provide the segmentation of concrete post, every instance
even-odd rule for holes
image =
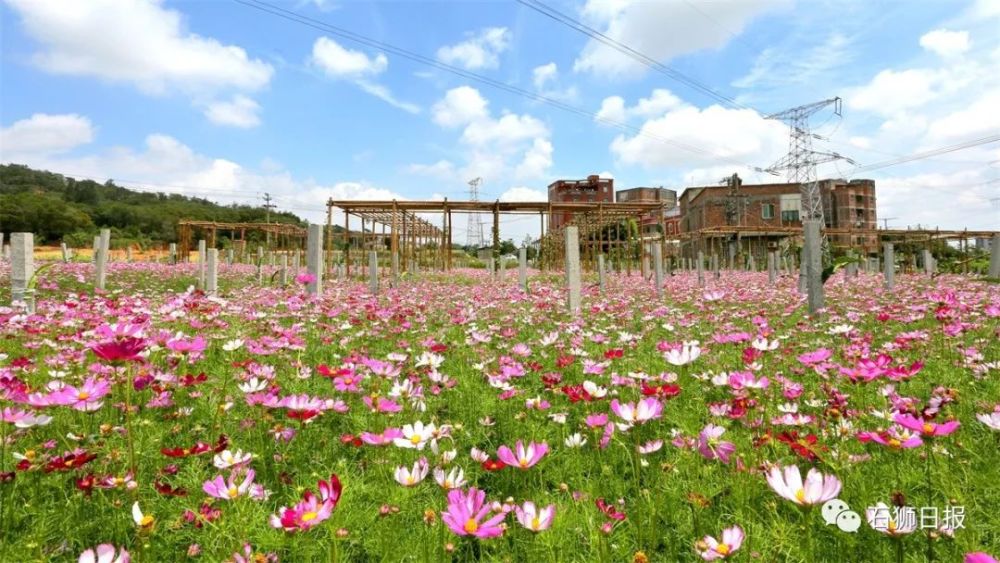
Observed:
[[[96,265],[97,259],[102,244],[100,235],[94,236],[92,251],[92,257],[91,262]]]
[[[603,295],[605,288],[605,260],[603,254],[598,254],[598,267],[599,289],[601,294]]]
[[[292,256],[292,264],[291,269],[292,267],[291,277],[294,279],[298,275],[301,268],[300,260],[300,256],[297,250]]]
[[[656,286],[656,294],[658,299],[662,299],[664,290],[663,288],[664,282],[664,277],[662,251],[662,245],[658,242],[652,244],[652,258],[654,266],[654,278]]]
[[[698,250],[697,254],[696,263],[697,279],[700,286],[705,286],[704,265],[704,258],[703,251]]]
[[[132,250],[131,246],[127,246],[126,249],[126,261],[130,263],[131,263],[133,258],[132,255]]]
[[[100,244],[103,249],[105,253],[105,257],[106,261],[110,261],[111,257],[110,252],[110,229],[100,229]]]
[[[234,249],[230,248],[228,249],[227,250],[227,255],[226,257],[227,265],[232,265],[234,261],[235,257],[235,254]]]
[[[924,249],[923,252],[923,264],[925,272],[928,276],[933,276],[934,270],[934,259],[930,250]]]
[[[377,295],[378,291],[378,257],[376,251],[369,251],[369,290],[372,295]]]
[[[280,264],[280,272],[279,277],[280,285],[283,287],[287,286],[289,281],[288,262],[288,254],[282,254]]]
[[[568,293],[567,306],[571,314],[575,314],[579,312],[581,305],[581,278],[578,227],[574,225],[565,226],[565,256],[566,278]]]
[[[307,250],[306,259],[308,272],[313,279],[307,285],[307,290],[310,294],[317,295],[322,295],[323,259],[323,232],[324,226],[320,224],[309,224],[307,238]]]
[[[775,251],[768,251],[767,256],[767,270],[768,272],[769,284],[773,286],[775,284],[777,276],[776,265],[775,258],[776,260]]]
[[[169,262],[172,266],[177,263],[177,247],[176,243],[169,243]]]
[[[61,249],[63,261],[64,263],[68,263],[70,260],[69,250],[66,244],[67,243],[61,243]]]
[[[711,268],[714,273],[715,279],[721,279],[721,274],[719,256],[716,254],[711,254]]]
[[[257,250],[257,278],[258,284],[263,284],[264,275],[263,271],[264,263],[264,248],[258,245]]]
[[[108,252],[103,246],[100,240],[98,240],[95,268],[95,286],[97,289],[104,290],[106,283],[106,273]]]
[[[992,238],[990,245],[990,258],[988,274],[990,278],[1000,278],[1000,234],[995,234]]]
[[[218,249],[212,248],[207,250],[206,279],[206,292],[211,295],[217,294],[218,289],[218,285],[217,281],[218,277]]]
[[[391,271],[392,277],[394,284],[398,284],[399,276],[399,256],[398,251],[393,253],[392,252],[391,263]]]
[[[199,262],[198,269],[198,280],[200,288],[205,288],[206,276],[206,262],[207,258],[206,243],[204,239],[198,240],[198,258]]]
[[[824,296],[822,274],[822,246],[821,224],[820,220],[810,219],[803,222],[806,256],[808,261],[806,269],[808,307],[810,314],[815,314],[824,307]]]
[[[885,289],[892,291],[894,288],[894,278],[895,268],[894,249],[893,244],[888,242],[883,244],[883,255],[885,283]]]
[[[519,248],[519,268],[518,275],[519,285],[526,294],[528,290],[527,279],[527,251],[526,247]]]
[[[644,281],[648,276],[650,268],[649,265],[649,245],[646,243],[644,243],[643,253],[641,263],[641,274]]]
[[[501,281],[505,279],[506,271],[506,261],[503,257],[499,257],[499,278]]]
[[[804,245],[800,251],[799,270],[798,289],[799,293],[803,294],[807,293],[807,263],[808,259],[806,255],[806,249]]]
[[[12,233],[10,243],[11,252],[10,256],[12,289],[11,298],[13,302],[26,302],[30,313],[34,311],[33,296],[28,295],[28,285],[34,274],[33,251],[33,233]]]

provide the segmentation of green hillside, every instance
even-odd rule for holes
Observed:
[[[176,223],[180,219],[205,220],[228,222],[264,222],[266,215],[265,208],[242,205],[220,205],[205,199],[174,194],[133,191],[109,181],[103,184],[88,180],[80,180],[15,164],[0,166],[0,232],[33,232],[39,245],[65,242],[71,246],[89,246],[98,228],[110,228],[117,244],[138,243],[144,247],[160,245],[177,241]],[[305,226],[305,222],[295,215],[287,212],[271,212],[271,222],[290,223]],[[248,240],[254,237],[248,232]]]

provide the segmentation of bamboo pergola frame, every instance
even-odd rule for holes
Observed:
[[[265,223],[245,222],[233,223],[192,220],[179,220],[177,226],[178,231],[179,251],[182,256],[187,256],[192,249],[193,236],[197,232],[202,233],[208,247],[215,247],[218,231],[228,231],[232,234],[231,239],[236,243],[241,257],[244,250],[247,232],[258,232],[286,238],[286,248],[303,248],[307,235],[307,230],[294,224],[280,223]]]
[[[371,225],[372,250],[377,243],[376,225],[381,225],[383,237],[388,228],[389,248],[392,256],[398,256],[408,264],[414,260],[430,263],[446,271],[452,268],[452,214],[489,213],[493,218],[492,246],[494,258],[499,258],[500,234],[500,215],[538,215],[542,234],[540,242],[540,265],[544,267],[562,261],[558,250],[562,244],[562,228],[546,232],[546,225],[551,225],[553,214],[570,213],[569,223],[580,227],[581,243],[590,249],[586,254],[591,264],[596,263],[596,248],[598,244],[593,235],[626,219],[640,220],[644,214],[665,208],[661,202],[633,202],[623,203],[601,202],[539,202],[469,201],[410,201],[406,200],[370,201],[331,200],[327,204],[327,248],[332,248],[332,215],[335,208],[344,213],[344,231],[349,231],[351,216],[361,219],[363,232]],[[351,268],[350,254],[352,244],[343,236],[344,255],[348,276]],[[439,228],[417,214],[441,214],[442,220]],[[367,240],[362,246],[369,248]]]

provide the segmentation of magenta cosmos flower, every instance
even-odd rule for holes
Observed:
[[[333,474],[328,481],[319,481],[318,486],[321,495],[317,498],[310,489],[306,491],[301,502],[292,507],[281,507],[278,512],[270,517],[270,524],[274,527],[288,532],[305,531],[328,519],[339,501],[342,487],[337,475]]]
[[[507,465],[527,469],[537,464],[548,451],[548,447],[546,443],[537,443],[531,442],[526,446],[519,439],[516,444],[516,455],[508,446],[501,446],[497,452],[497,457]]]
[[[966,554],[964,559],[964,563],[1000,563],[993,557],[986,553],[982,552],[974,552]]]
[[[724,463],[728,464],[730,456],[736,449],[735,445],[730,442],[720,440],[721,435],[725,432],[725,428],[713,424],[709,424],[699,433],[698,451],[707,459],[717,459]]]
[[[663,404],[655,398],[649,397],[634,403],[621,403],[616,399],[612,400],[610,405],[611,409],[616,415],[630,423],[637,424],[641,424],[660,417],[663,411]]]
[[[88,412],[98,410],[102,405],[101,399],[110,392],[111,385],[108,381],[94,378],[87,378],[80,388],[67,385],[58,390],[51,393],[48,398],[51,404],[69,406],[76,410]]]
[[[903,427],[928,437],[937,436],[944,436],[950,434],[956,430],[960,425],[958,421],[954,420],[941,424],[919,419],[909,414],[895,414],[894,421],[898,424]]]
[[[95,549],[87,549],[79,557],[79,563],[129,563],[131,559],[128,551],[123,547],[118,550],[111,544],[101,544]]]
[[[832,475],[824,475],[814,468],[810,469],[804,483],[798,466],[790,466],[782,468],[775,466],[770,469],[766,477],[768,483],[777,494],[801,506],[810,506],[828,501],[837,497],[841,489],[841,483],[838,478]]]
[[[501,536],[504,530],[500,525],[506,517],[506,512],[500,512],[483,521],[492,510],[492,506],[485,503],[485,492],[472,487],[467,493],[459,489],[452,489],[448,495],[448,506],[446,511],[442,512],[442,521],[456,534],[460,536],[472,536],[482,539]]]
[[[527,501],[521,506],[515,506],[515,515],[518,522],[525,528],[534,532],[537,532],[548,529],[552,524],[554,518],[556,506],[553,504],[539,510],[532,501]]]
[[[722,531],[721,541],[715,539],[714,537],[706,535],[703,539],[696,544],[696,550],[703,559],[707,561],[711,561],[719,559],[724,559],[728,557],[740,548],[745,538],[744,530],[739,525],[735,525]]]

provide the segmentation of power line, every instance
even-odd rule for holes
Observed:
[[[672,67],[665,65],[654,59],[625,44],[620,42],[558,10],[547,5],[539,0],[517,0],[517,2],[529,8],[587,36],[660,73],[665,75],[726,105],[743,109],[754,109],[720,93],[708,86]]]
[[[952,145],[904,156],[894,159],[857,167],[851,171],[852,175],[861,172],[867,172],[941,155],[995,142],[1000,141],[1000,135],[990,135],[992,136],[983,137],[966,141]]]
[[[427,57],[400,47],[395,46],[275,5],[261,0],[232,0],[237,3],[341,38],[355,43],[384,51],[409,60],[436,68],[501,90],[555,107],[559,109],[625,130],[637,135],[653,139],[686,151],[722,160],[734,165],[753,169],[754,166],[703,148],[653,134],[641,128],[622,122],[603,117],[585,109],[476,73]]]

